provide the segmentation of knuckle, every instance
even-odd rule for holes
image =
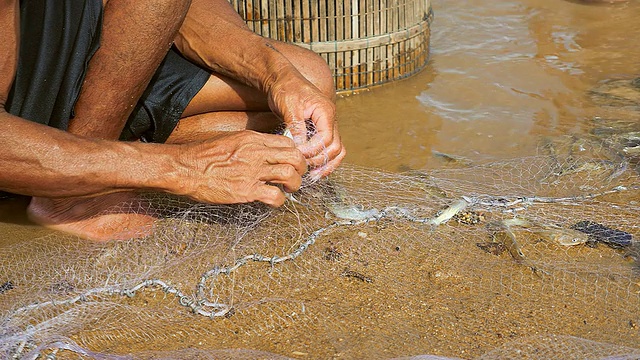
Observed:
[[[240,133],[243,138],[242,141],[249,143],[255,142],[259,141],[262,134],[259,133],[251,130],[247,130],[245,131],[241,131]]]
[[[249,202],[253,201],[254,193],[253,187],[251,187],[248,183],[246,186],[242,186],[237,188],[233,191],[238,199],[241,199],[241,202]]]
[[[285,136],[283,142],[284,140],[284,146],[287,147],[295,148],[295,143],[293,139]]]
[[[300,176],[294,167],[289,165],[284,165],[282,169],[282,175],[286,178],[290,179],[295,178]]]
[[[278,188],[271,186],[270,186],[266,192],[265,191],[266,195],[267,201],[264,202],[275,207],[279,207],[283,205],[285,202],[285,197],[283,193]]]
[[[280,147],[294,147],[295,145],[294,141],[286,135],[268,134],[264,134],[273,146]]]

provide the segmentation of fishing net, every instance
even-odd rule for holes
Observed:
[[[145,195],[142,200],[121,205],[109,211],[147,211],[158,218],[147,237],[96,244],[56,233],[0,248],[0,358],[93,358],[268,359],[389,358],[426,359],[453,358],[595,358],[640,359],[640,247],[636,239],[640,232],[640,182],[633,160],[600,143],[565,137],[544,142],[535,156],[489,163],[456,164],[440,169],[391,173],[346,164],[326,180],[307,183],[279,209],[253,204],[226,206],[201,204],[165,195]]]

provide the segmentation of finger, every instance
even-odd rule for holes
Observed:
[[[294,120],[290,123],[288,127],[290,130],[292,137],[293,135],[293,140],[296,145],[300,145],[304,144],[307,140],[307,130],[305,121],[301,118],[297,118],[299,119]]]
[[[327,147],[326,142],[327,144],[326,138],[323,138],[323,135],[319,132],[318,132],[306,142],[302,144],[298,144],[298,148],[306,158],[312,158],[321,154],[325,151]]]
[[[297,146],[306,158],[310,158],[316,156],[328,147],[334,142],[334,135],[337,134],[337,127],[335,123],[324,110],[316,110],[311,115],[311,119],[316,129],[316,133],[306,142]]]
[[[326,164],[335,158],[343,150],[342,144],[338,143],[339,144],[333,144],[328,148],[313,157],[309,158],[306,160],[308,167],[313,168],[322,166]]]
[[[253,133],[261,138],[261,142],[264,146],[272,148],[294,148],[296,145],[293,140],[285,136],[272,134]]]
[[[287,192],[293,192],[297,191],[300,187],[302,182],[302,178],[292,166],[283,164],[277,165],[269,166],[265,169],[265,173],[258,179],[264,182],[275,184],[282,184]]]
[[[283,120],[287,127],[291,133],[293,140],[296,145],[300,145],[307,141],[307,130],[304,116],[302,110],[297,106],[295,107],[290,107],[288,111],[283,115]]]
[[[256,190],[255,195],[256,195],[255,199],[268,205],[275,207],[279,207],[283,205],[286,199],[283,192],[277,187],[272,185],[264,184],[259,186]]]
[[[307,170],[307,164],[306,160],[302,154],[298,149],[294,148],[279,148],[275,149],[271,149],[266,155],[265,161],[270,165],[284,164],[293,166],[295,170],[299,175],[303,175]]]
[[[327,163],[332,160],[342,152],[344,151],[344,147],[342,143],[339,135],[336,130],[334,137],[333,142],[326,148],[315,156],[309,157],[307,159],[307,163],[309,167],[318,167],[323,165]]]
[[[342,149],[342,150],[335,158],[323,165],[310,171],[308,176],[310,177],[312,181],[316,181],[331,174],[340,164],[346,155],[346,150]]]

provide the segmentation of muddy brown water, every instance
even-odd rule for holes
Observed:
[[[640,14],[640,3],[634,0],[624,4],[602,6],[586,5],[558,0],[505,1],[437,0],[432,3],[434,15],[430,63],[424,71],[411,78],[342,99],[338,103],[340,127],[349,153],[347,161],[367,166],[396,171],[399,167],[430,168],[440,166],[440,160],[433,157],[432,150],[476,158],[503,159],[535,153],[540,136],[560,136],[566,134],[587,134],[592,127],[591,121],[595,116],[617,119],[640,120],[638,111],[595,105],[589,94],[590,90],[608,79],[633,78],[640,75],[640,25],[636,19]]]
[[[434,0],[430,63],[422,72],[410,78],[338,99],[338,115],[342,137],[349,153],[346,162],[391,171],[440,168],[449,165],[433,151],[465,157],[473,161],[496,161],[537,154],[542,137],[552,138],[567,135],[587,136],[599,123],[593,119],[607,119],[632,123],[640,119],[640,106],[620,106],[595,99],[591,91],[614,79],[632,79],[640,75],[640,1],[603,5],[588,5],[578,2],[555,0],[490,1],[470,0]],[[432,312],[424,321],[407,317],[394,320],[419,323],[434,340],[431,353],[467,357],[479,355],[504,342],[502,338],[514,333],[524,335],[537,330],[518,317],[518,305],[514,304],[502,313],[492,315],[495,322],[479,326],[495,327],[494,338],[489,340],[453,327],[443,326],[442,314],[448,314],[447,322],[460,324],[481,321],[472,313],[461,312],[454,316],[450,309],[463,308],[458,299],[480,295],[467,291],[462,284],[453,284],[459,287],[457,297],[431,303],[431,307],[445,309]],[[24,215],[27,199],[19,198],[0,202],[0,247],[52,233],[29,222]],[[626,335],[623,345],[640,338],[637,327],[600,328],[587,309],[569,303],[575,321],[557,330],[594,339],[600,331],[607,342],[616,342],[616,331]],[[258,348],[292,356],[297,348],[285,345],[299,340],[313,342],[312,334],[282,333],[281,345],[267,344],[268,340],[234,338],[222,341],[228,347]],[[373,309],[389,302],[365,291],[351,299],[354,304],[365,303]],[[300,357],[319,358],[342,357],[340,351],[317,344],[311,353]],[[322,289],[324,295],[337,299],[354,284],[338,285],[331,289]],[[535,314],[539,309],[526,309],[536,324],[545,323],[544,314]],[[124,344],[118,351],[141,350]],[[554,304],[551,298],[546,305],[567,308],[567,304]],[[489,298],[500,298],[509,294],[484,294]],[[351,347],[367,349],[364,340]],[[349,322],[349,314],[341,314],[345,321]],[[377,330],[385,332],[381,321]],[[425,299],[436,297],[425,292]],[[486,304],[488,311],[498,311]],[[394,344],[399,349],[407,344]],[[186,341],[184,346],[197,344]],[[394,353],[413,353],[405,350]]]

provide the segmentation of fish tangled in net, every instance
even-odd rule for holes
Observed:
[[[326,180],[305,186],[280,210],[256,204],[227,206],[200,204],[167,195],[147,195],[144,202],[158,219],[150,236],[118,242],[94,243],[56,234],[0,248],[0,358],[22,358],[79,356],[83,358],[277,358],[431,358],[438,356],[490,359],[511,357],[546,358],[550,355],[583,359],[583,355],[640,357],[640,246],[640,182],[635,170],[595,153],[586,156],[541,155],[462,168],[396,174],[346,165]],[[141,206],[123,204],[114,211]]]

